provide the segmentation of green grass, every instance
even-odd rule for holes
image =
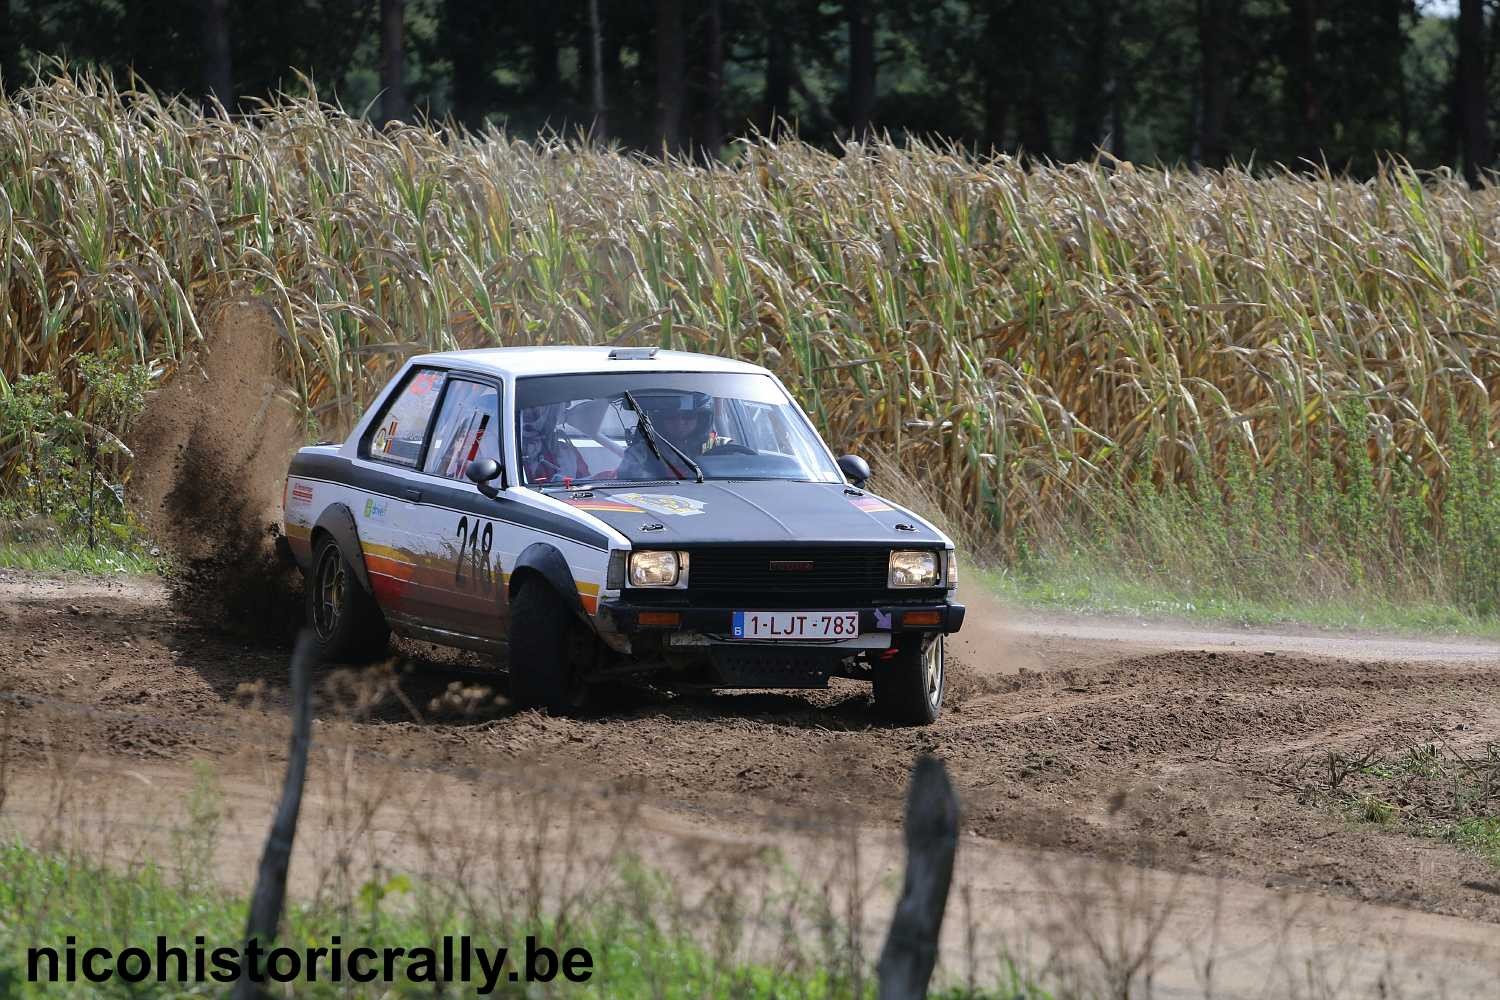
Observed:
[[[1445,831],[1444,838],[1464,849],[1485,857],[1495,868],[1500,869],[1500,816],[1486,816],[1467,819],[1454,824]]]
[[[1500,618],[1472,614],[1451,604],[1431,601],[1400,602],[1373,593],[1346,593],[1324,597],[1292,595],[1280,598],[1217,592],[1151,573],[1148,566],[1126,567],[1091,564],[1082,560],[1059,560],[1022,571],[981,569],[971,571],[992,591],[1012,604],[1041,610],[1183,620],[1202,624],[1265,627],[1296,625],[1338,629],[1500,638]]]
[[[565,931],[544,922],[473,921],[453,915],[434,922],[420,919],[422,889],[399,875],[360,892],[364,908],[351,914],[293,904],[284,920],[280,943],[299,948],[328,944],[338,934],[345,947],[415,947],[446,934],[469,934],[486,947],[523,942],[528,933],[549,946],[587,947],[594,959],[593,989],[616,996],[717,997],[792,995],[816,998],[849,995],[839,982],[818,971],[789,975],[757,963],[722,964],[697,944],[637,919],[622,909],[605,909],[592,913],[587,923]],[[71,934],[81,947],[153,946],[157,934],[189,949],[200,935],[209,948],[237,944],[243,931],[246,903],[197,886],[185,887],[157,866],[141,865],[120,874],[72,857],[45,854],[14,843],[0,850],[0,996],[67,995],[66,987],[25,984],[25,948],[32,943],[61,946]],[[138,996],[217,996],[221,985],[160,985],[148,982],[129,993]],[[433,985],[398,981],[387,990],[370,987],[370,995],[433,996]],[[343,988],[330,983],[296,983],[296,996],[340,996]],[[71,995],[92,995],[93,988],[79,987]],[[553,989],[564,991],[571,986],[559,978]],[[506,984],[501,995],[522,995]]]
[[[162,569],[161,559],[136,547],[119,547],[102,543],[95,549],[80,541],[56,542],[0,543],[0,568],[20,569],[37,572],[78,572],[99,575],[132,574],[154,574]]]
[[[501,913],[469,912],[444,904],[444,895],[400,875],[363,886],[353,909],[290,904],[277,943],[300,949],[329,945],[337,934],[345,951],[360,946],[413,948],[436,942],[443,935],[472,935],[475,946],[523,948],[527,934],[557,952],[581,946],[592,955],[593,976],[584,987],[558,978],[549,986],[525,990],[502,979],[495,996],[598,995],[615,997],[688,998],[796,997],[814,999],[874,996],[868,973],[856,979],[845,961],[823,962],[816,956],[784,953],[775,964],[721,954],[659,914],[673,912],[675,905],[659,897],[673,890],[662,877],[639,869],[623,871],[618,891],[590,906],[585,917],[564,927],[554,920],[513,920]],[[115,980],[106,986],[27,983],[27,947],[63,947],[71,935],[77,948],[106,947],[116,954],[130,946],[154,949],[157,934],[191,953],[199,935],[207,948],[238,945],[244,926],[246,900],[226,897],[207,882],[144,863],[120,872],[76,856],[38,851],[13,841],[0,848],[0,997],[89,996],[177,997],[222,995],[223,984],[160,984],[150,981],[129,987]],[[398,963],[398,982],[364,987],[297,981],[288,996],[434,996],[433,984],[407,982]],[[932,995],[957,1000],[1046,1000],[1049,996],[1007,961],[999,986],[979,993],[951,988]]]

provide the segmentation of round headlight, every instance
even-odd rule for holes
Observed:
[[[889,588],[923,588],[939,586],[940,578],[938,552],[931,550],[893,550],[889,560],[888,583]]]
[[[670,588],[676,586],[679,578],[680,568],[677,553],[672,551],[643,551],[631,553],[628,574],[631,586],[641,588]]]

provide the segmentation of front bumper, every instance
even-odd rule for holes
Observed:
[[[754,610],[754,606],[704,608],[675,605],[652,606],[618,600],[601,600],[596,619],[601,630],[625,635],[685,631],[711,636],[728,636],[732,630],[732,617],[735,611]],[[961,629],[966,610],[964,605],[950,602],[936,602],[923,604],[860,608],[860,634],[927,632],[955,633]],[[798,608],[807,612],[856,610],[845,606]],[[806,645],[821,645],[820,640],[810,640]]]

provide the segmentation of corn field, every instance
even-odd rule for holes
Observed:
[[[586,145],[412,126],[382,132],[312,98],[289,98],[233,121],[88,75],[64,75],[0,101],[0,374],[53,371],[76,393],[75,358],[112,347],[165,373],[200,338],[210,309],[230,296],[263,296],[282,317],[281,374],[315,423],[332,432],[348,427],[397,362],[412,352],[486,345],[624,342],[728,354],[769,365],[794,389],[837,451],[885,451],[938,487],[950,512],[976,520],[1004,543],[1111,494],[1199,479],[1226,483],[1231,461],[1309,467],[1330,443],[1341,476],[1350,456],[1386,504],[1396,481],[1415,482],[1430,513],[1442,508],[1456,423],[1487,451],[1500,379],[1500,194],[1391,164],[1367,184],[1323,176],[1148,169],[1114,161],[1039,167],[932,145],[873,142],[831,153],[794,141],[747,140],[727,167],[658,160]]]

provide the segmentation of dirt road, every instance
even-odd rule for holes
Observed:
[[[873,885],[892,870],[904,783],[914,754],[926,750],[945,760],[963,799],[966,829],[959,876],[968,893],[966,917],[950,919],[946,967],[961,966],[965,924],[1050,953],[1088,945],[1078,930],[1095,919],[1119,925],[1161,911],[1157,995],[1200,995],[1204,956],[1214,957],[1219,995],[1258,995],[1269,970],[1335,969],[1362,996],[1393,968],[1411,995],[1465,995],[1500,972],[1500,872],[1447,843],[1349,819],[1318,786],[1328,757],[1436,744],[1460,754],[1500,740],[1500,647],[1464,642],[1198,632],[1109,622],[1020,620],[980,605],[953,650],[948,710],[937,726],[912,731],[877,724],[865,691],[853,683],[817,693],[672,696],[646,691],[613,691],[607,708],[570,720],[512,711],[492,686],[484,664],[407,647],[395,667],[321,675],[316,739],[345,753],[349,774],[385,774],[377,793],[403,805],[367,816],[362,837],[380,839],[388,858],[418,863],[408,824],[480,799],[493,779],[540,781],[605,812],[627,797],[662,844],[773,845],[807,859],[861,831]],[[0,689],[9,719],[10,792],[0,818],[36,833],[54,821],[66,773],[79,803],[96,802],[113,788],[112,816],[147,831],[160,828],[193,781],[192,761],[211,761],[237,804],[247,852],[260,834],[285,739],[286,650],[247,642],[177,615],[157,582],[64,580],[0,573]],[[339,814],[331,784],[313,797],[311,829],[333,829]],[[882,913],[884,888],[862,902]]]

